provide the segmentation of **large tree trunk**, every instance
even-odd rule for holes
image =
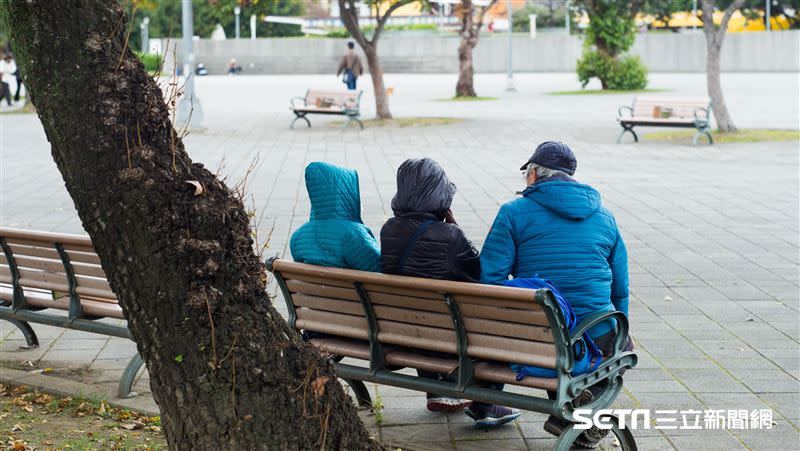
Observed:
[[[376,108],[376,115],[378,119],[391,119],[392,115],[389,106],[389,99],[386,88],[384,83],[383,72],[377,53],[376,47],[373,43],[362,47],[366,57],[374,91]]]
[[[719,131],[724,132],[732,132],[737,130],[728,111],[724,98],[721,86],[720,73],[720,61],[721,49],[730,18],[734,12],[744,4],[744,0],[735,0],[725,9],[723,17],[717,29],[712,20],[715,4],[715,0],[702,0],[703,24],[707,47],[707,87],[712,107]]]
[[[459,62],[459,76],[456,88],[456,97],[476,97],[477,95],[474,89],[474,71],[472,50],[475,46],[470,43],[470,38],[462,36],[458,50]]]
[[[332,371],[331,365],[286,325],[265,294],[265,271],[253,250],[248,216],[239,197],[200,164],[191,162],[169,119],[160,89],[126,45],[126,32],[129,27],[120,2],[103,0],[43,1],[1,0],[0,13],[7,27],[30,94],[52,147],[52,153],[84,226],[92,239],[150,375],[153,394],[163,416],[163,426],[170,449],[367,449],[376,447]]]
[[[720,58],[721,48],[713,43],[711,40],[707,40],[707,88],[709,96],[711,99],[712,108],[718,127],[719,131],[726,132],[736,131],[737,129],[731,118],[726,105],[721,87],[720,70]]]

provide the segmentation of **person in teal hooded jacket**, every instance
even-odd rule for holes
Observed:
[[[358,175],[356,171],[321,162],[312,162],[305,168],[305,181],[311,204],[310,220],[293,233],[290,242],[290,248],[293,259],[298,262],[327,266],[376,272],[380,272],[380,248],[370,229],[364,225],[361,216],[361,208]]]

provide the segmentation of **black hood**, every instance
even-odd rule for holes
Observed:
[[[442,167],[432,159],[424,158],[420,159],[409,159],[402,163],[397,172],[397,192],[392,201],[391,207],[396,217],[412,214],[427,213],[442,218],[451,205],[456,189],[455,185],[449,181]]]

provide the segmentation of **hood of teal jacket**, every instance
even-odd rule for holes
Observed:
[[[546,181],[529,186],[522,194],[526,197],[531,199],[562,217],[574,220],[584,220],[595,214],[601,206],[601,197],[598,191],[590,186],[571,181],[562,181]]]
[[[312,162],[305,169],[305,181],[311,205],[310,220],[343,219],[362,223],[360,212],[360,196],[358,175],[356,171],[321,162]]]

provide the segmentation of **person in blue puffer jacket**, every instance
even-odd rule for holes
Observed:
[[[298,262],[327,266],[376,272],[381,272],[380,248],[370,229],[364,225],[361,216],[361,208],[358,175],[356,171],[321,162],[312,162],[305,168],[305,181],[311,204],[310,220],[291,235],[290,248],[293,259]]]
[[[502,205],[481,250],[481,283],[502,285],[509,279],[536,277],[549,280],[559,289],[580,319],[594,313],[617,310],[627,315],[629,298],[627,252],[613,214],[601,205],[601,196],[593,187],[576,182],[573,178],[577,165],[574,153],[562,142],[548,141],[539,145],[529,160],[520,168],[528,185],[519,198]],[[588,333],[604,355],[612,355],[615,336],[615,320],[610,319],[591,328]],[[558,436],[565,425],[552,416],[545,425],[545,430]],[[597,437],[584,437],[588,432],[580,437],[586,446],[596,445]],[[629,338],[624,346],[627,351],[633,348]]]

